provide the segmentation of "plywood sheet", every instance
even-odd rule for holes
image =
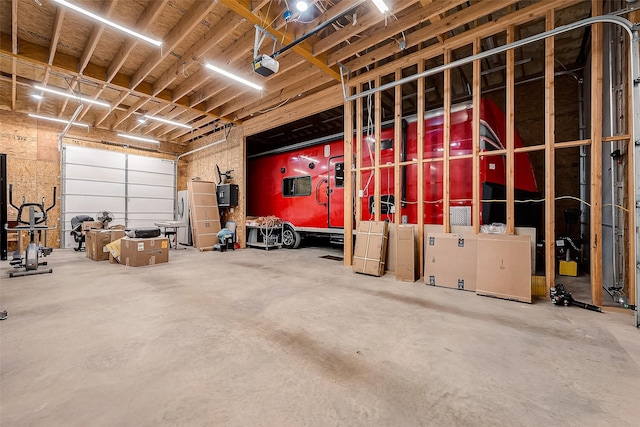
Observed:
[[[478,239],[477,277],[476,294],[485,295],[531,303],[531,277],[530,236],[479,234]]]

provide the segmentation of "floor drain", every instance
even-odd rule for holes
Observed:
[[[326,255],[318,257],[321,258],[337,261],[343,261],[344,259],[345,258],[341,257],[330,255]]]

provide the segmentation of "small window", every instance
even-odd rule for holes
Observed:
[[[381,140],[381,150],[388,150],[393,148],[393,139],[385,139]],[[375,141],[370,142],[371,149],[373,152],[375,149]]]
[[[342,163],[336,163],[335,166],[335,187],[344,187],[344,163],[340,162]]]
[[[311,183],[312,181],[310,176],[304,176],[300,177],[283,178],[283,197],[300,196],[307,196],[311,194]]]

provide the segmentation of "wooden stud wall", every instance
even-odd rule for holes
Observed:
[[[344,257],[343,261],[345,266],[352,266],[353,258],[353,200],[354,188],[353,171],[355,166],[353,163],[353,144],[354,138],[353,127],[353,101],[351,102],[346,102],[344,106],[344,166],[343,168],[344,178]]]
[[[420,274],[423,275],[424,201],[424,166],[431,162],[443,161],[444,198],[443,209],[443,229],[450,233],[450,202],[449,189],[450,161],[470,157],[473,161],[472,223],[474,232],[478,234],[480,226],[480,171],[479,156],[501,155],[506,157],[506,183],[507,233],[515,234],[515,153],[544,152],[545,177],[545,270],[547,294],[555,282],[555,196],[555,154],[558,149],[590,145],[591,155],[591,207],[590,212],[591,234],[590,238],[592,303],[602,305],[602,257],[601,236],[602,216],[601,159],[602,141],[613,139],[602,137],[602,23],[592,26],[591,113],[591,131],[590,138],[582,140],[556,142],[555,87],[555,38],[545,38],[544,108],[545,115],[544,144],[515,148],[515,51],[506,52],[506,115],[507,121],[505,149],[480,153],[481,61],[473,61],[472,101],[473,105],[472,154],[451,157],[449,149],[450,136],[451,74],[449,70],[444,72],[444,150],[442,158],[424,159],[424,144],[418,144],[417,162],[402,161],[399,148],[394,152],[394,165],[396,212],[394,223],[399,225],[402,210],[401,203],[401,166],[416,164],[418,185],[418,227]],[[462,46],[464,42],[472,41],[474,54],[481,52],[480,35],[485,36],[489,33],[484,30],[469,40],[466,32],[464,37],[454,37],[456,42],[441,48],[430,47],[395,63],[395,80],[402,78],[402,68],[417,64],[417,74],[424,70],[425,60],[443,53],[445,64],[451,60],[451,49]],[[355,166],[356,188],[360,189],[362,185],[362,171],[374,170],[376,206],[380,207],[380,151],[379,92],[375,95],[376,123],[376,142],[375,165],[362,169],[361,154],[357,153]],[[417,139],[424,140],[425,78],[417,79]],[[402,87],[395,86],[395,144],[401,144]],[[357,98],[356,102],[356,145],[358,151],[362,145],[363,98]],[[562,8],[563,4],[555,2],[548,7],[541,15],[545,17],[545,27],[547,31],[555,28],[555,7]],[[507,44],[516,40],[516,26],[526,22],[524,17],[506,21]],[[365,77],[355,77],[351,85],[357,91],[364,91]],[[379,68],[376,86],[380,85],[380,75],[390,72],[391,63]],[[362,219],[361,199],[356,197],[356,220]],[[601,14],[601,4],[596,0],[592,0],[594,15]],[[632,144],[629,135],[615,136],[616,141],[624,140]],[[380,219],[378,208],[374,219]],[[633,252],[629,256],[629,262],[633,262]]]

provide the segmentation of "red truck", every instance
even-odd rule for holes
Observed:
[[[248,183],[247,214],[254,216],[276,215],[283,220],[283,246],[296,249],[306,235],[329,235],[336,241],[342,241],[344,220],[344,150],[342,136],[333,138],[302,143],[250,157],[248,163]],[[381,214],[384,219],[393,220],[393,215],[401,214],[403,223],[417,223],[417,165],[401,166],[401,200],[397,204],[394,195],[394,169],[381,169]],[[454,160],[450,161],[450,196],[451,224],[456,225],[471,225],[472,180],[472,158]],[[424,224],[443,224],[443,162],[435,161],[424,164]],[[503,150],[506,138],[505,115],[495,103],[482,98],[480,116],[481,151]],[[504,200],[506,196],[505,178],[506,160],[504,155],[480,156],[481,200]],[[472,104],[460,104],[452,107],[450,131],[450,156],[472,154]],[[441,158],[443,154],[443,109],[426,112],[424,123],[424,159]],[[515,158],[515,200],[524,200],[539,197],[534,172],[527,153],[516,153]],[[401,150],[401,161],[409,161],[417,158],[417,117],[403,120],[402,141],[396,147]],[[363,171],[362,176],[362,188],[353,195],[361,200],[363,219],[373,218],[374,171]],[[394,163],[394,128],[384,126],[381,135],[381,165]],[[482,223],[505,222],[505,203],[484,203],[480,206]],[[537,209],[527,204],[517,203],[516,208],[516,226],[537,226]],[[373,165],[376,139],[370,134],[363,136],[362,151],[362,168]],[[523,146],[520,137],[515,133],[515,148]]]

